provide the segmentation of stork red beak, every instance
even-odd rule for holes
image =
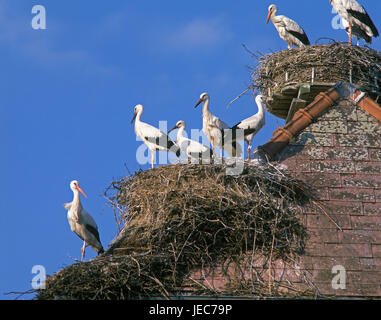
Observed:
[[[78,184],[77,189],[85,198],[87,198],[86,194],[84,192]]]
[[[134,115],[130,123],[132,125],[137,115],[136,111],[135,113],[134,111]]]
[[[269,10],[269,11],[267,18],[266,23],[267,25],[271,17],[272,11],[273,10]]]
[[[197,108],[198,104],[199,106],[203,100],[204,99],[200,98],[194,108]]]

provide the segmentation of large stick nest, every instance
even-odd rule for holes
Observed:
[[[334,43],[329,45],[315,45],[263,55],[261,54],[252,54],[257,59],[258,64],[252,68],[252,83],[254,87],[259,88],[266,96],[268,92],[275,93],[279,92],[284,86],[290,83],[312,83],[312,75],[314,72],[314,82],[324,83],[349,82],[359,86],[363,90],[377,96],[381,95],[381,52],[365,47],[349,46],[338,43]]]
[[[300,221],[301,207],[311,202],[312,195],[308,192],[308,186],[270,166],[261,167],[246,165],[242,174],[236,176],[226,175],[226,165],[187,165],[177,164],[139,172],[111,184],[105,193],[116,213],[118,225],[124,225],[119,235],[104,255],[85,263],[77,263],[48,278],[46,289],[39,292],[38,299],[68,298],[73,299],[124,299],[178,295],[187,293],[209,295],[269,295],[269,287],[272,295],[282,295],[279,284],[264,281],[253,266],[251,279],[233,278],[224,289],[216,290],[199,282],[190,275],[200,270],[211,270],[218,266],[231,265],[242,267],[243,260],[250,268],[254,255],[264,257],[262,268],[271,265],[272,261],[281,260],[287,264],[303,253],[307,236],[306,229]]]

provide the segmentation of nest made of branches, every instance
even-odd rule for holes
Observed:
[[[362,90],[377,96],[381,95],[381,52],[372,49],[367,47],[349,46],[334,42],[333,44],[314,45],[268,54],[252,54],[257,60],[257,64],[252,69],[251,79],[253,87],[258,88],[266,95],[270,92],[275,93],[279,92],[284,86],[290,83],[309,83],[313,82],[324,83],[349,82],[359,86]]]
[[[116,239],[105,254],[89,262],[75,264],[62,270],[48,279],[46,289],[40,291],[37,297],[41,299],[65,298],[72,299],[130,299],[160,296],[178,296],[188,292],[201,295],[283,295],[278,283],[263,280],[259,274],[265,272],[272,263],[279,260],[291,265],[303,252],[308,235],[304,226],[300,221],[301,207],[311,203],[313,196],[310,187],[271,166],[256,166],[246,165],[241,175],[226,175],[227,165],[190,165],[176,164],[139,172],[112,183],[105,193],[115,212],[118,225],[124,226]],[[196,280],[192,275],[199,270],[209,273],[218,266],[228,274],[232,267],[241,269],[244,265],[251,269],[251,279],[232,277],[225,288],[217,290]],[[254,256],[263,258],[261,271],[252,265]],[[294,288],[293,294],[303,295],[312,287],[306,286],[301,291]]]

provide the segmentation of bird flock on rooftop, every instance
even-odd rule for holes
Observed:
[[[211,148],[199,142],[185,137],[186,122],[182,120],[178,121],[175,126],[166,133],[155,127],[142,121],[143,105],[139,104],[134,107],[134,111],[131,126],[135,120],[134,127],[135,134],[140,137],[151,153],[151,167],[154,168],[156,150],[172,152],[178,157],[183,153],[189,162],[210,164],[216,157],[216,147],[220,149],[220,155],[222,159],[222,150],[226,150],[231,157],[242,157],[242,149],[238,141],[246,140],[247,148],[247,158],[251,158],[251,145],[253,138],[265,124],[265,115],[264,110],[265,98],[259,94],[255,99],[258,109],[257,113],[233,126],[228,125],[209,110],[210,95],[206,92],[201,94],[195,106],[203,105],[202,110],[203,119],[202,130],[210,142]],[[90,246],[99,254],[104,252],[100,239],[97,225],[93,218],[83,209],[80,199],[80,193],[86,197],[77,180],[70,181],[70,187],[74,195],[73,202],[63,204],[68,211],[67,216],[71,230],[83,240],[83,245],[81,249],[81,261],[83,261],[86,247]],[[372,38],[379,35],[378,31],[365,9],[356,0],[330,0],[331,5],[342,19],[342,24],[348,34],[350,47],[352,43],[352,37],[356,37],[358,46],[361,38],[368,43],[372,43]],[[294,46],[303,47],[310,45],[309,39],[305,31],[294,20],[282,15],[277,15],[278,7],[273,3],[268,9],[267,23],[271,20],[279,34],[280,38],[287,42],[289,50]],[[172,141],[168,134],[178,128],[176,142]]]

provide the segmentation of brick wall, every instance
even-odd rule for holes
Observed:
[[[207,287],[215,289],[217,293],[224,292],[230,281],[260,278],[264,285],[271,282],[282,284],[279,291],[291,296],[307,289],[306,295],[315,295],[317,292],[324,296],[345,297],[381,297],[381,123],[347,99],[330,108],[297,136],[292,139],[291,143],[275,156],[274,161],[280,164],[292,175],[306,182],[313,187],[324,211],[315,206],[303,208],[302,221],[306,225],[309,236],[304,254],[296,261],[286,263],[280,260],[272,261],[269,273],[269,264],[260,256],[249,256],[237,265],[219,266],[209,271],[196,271],[190,276]],[[333,289],[332,281],[336,274],[331,271],[336,265],[344,267],[346,276],[345,289]]]
[[[381,296],[381,124],[373,117],[357,107],[350,101],[344,100],[334,106],[291,141],[290,145],[277,154],[275,160],[285,165],[290,173],[316,187],[317,195],[325,209],[327,215],[320,211],[306,208],[303,219],[310,235],[305,253],[301,260],[301,268],[309,272],[313,281],[321,293],[338,296]],[[336,265],[342,265],[346,271],[346,289],[332,289],[332,268]],[[329,218],[334,220],[340,229]]]

